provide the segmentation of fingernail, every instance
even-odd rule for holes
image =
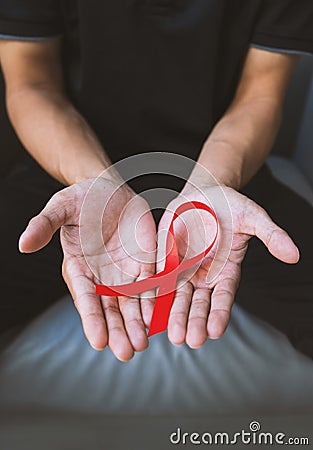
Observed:
[[[22,249],[23,244],[25,239],[24,236],[25,231],[20,237],[18,243],[18,248],[20,253],[25,253]]]
[[[184,341],[184,334],[181,327],[179,324],[175,324],[172,329],[171,336],[171,341],[176,345],[181,345]]]
[[[215,340],[221,337],[222,334],[220,328],[219,324],[217,324],[213,322],[214,323],[209,324],[208,327],[208,337],[213,340]]]

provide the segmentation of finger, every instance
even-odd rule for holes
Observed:
[[[131,344],[134,350],[139,352],[145,350],[148,345],[148,340],[146,332],[145,327],[141,313],[140,302],[139,298],[131,297],[125,297],[119,296],[118,301],[119,307],[124,320],[125,328],[129,338]]]
[[[152,316],[155,303],[155,292],[156,291],[152,290],[146,292],[141,295],[140,294],[140,299],[141,311],[144,324],[146,328],[149,328],[151,323]]]
[[[192,348],[198,348],[204,344],[207,338],[207,325],[208,317],[210,306],[210,299],[211,291],[206,288],[199,288],[194,291],[192,298],[188,321],[186,339],[186,343]]]
[[[168,328],[168,337],[171,343],[176,345],[180,345],[185,342],[187,329],[188,316],[193,292],[193,288],[191,283],[185,280],[181,280],[178,284],[174,300],[169,319]]]
[[[151,289],[151,290],[143,292],[137,297],[140,299],[139,304],[142,320],[146,328],[149,328],[153,312],[155,301],[156,289]],[[136,278],[136,282],[140,281],[154,275],[155,272],[151,270],[146,270],[141,273],[141,275]],[[154,265],[153,268],[154,270]]]
[[[270,217],[263,208],[251,201],[250,206],[246,211],[247,225],[249,229],[249,234],[252,234],[258,237],[266,246],[272,255],[283,262],[293,264],[299,262],[299,251],[297,247],[286,231],[285,231],[274,223]]]
[[[84,331],[87,339],[92,347],[97,350],[101,350],[105,348],[108,342],[107,329],[101,303],[100,302],[100,297],[95,294],[94,284],[91,279],[90,279],[83,274],[78,273],[71,277],[66,273],[63,267],[63,275],[74,301],[74,304],[81,318]]]
[[[36,216],[31,219],[26,229],[19,238],[19,248],[21,252],[30,253],[39,250],[49,243],[56,231],[66,222],[66,218],[73,202],[67,202],[67,196],[63,191],[54,195],[49,201],[43,210]]]
[[[141,312],[144,324],[146,328],[149,328],[150,326],[151,321],[154,307],[155,303],[156,289],[151,289],[151,290],[143,292],[140,296],[140,302]],[[136,281],[141,281],[139,280],[145,279],[153,275],[155,273],[153,272],[147,272],[143,273],[138,277]]]
[[[211,295],[211,306],[208,319],[207,327],[207,331],[208,337],[212,339],[216,339],[222,336],[226,329],[229,323],[231,310],[234,301],[235,293],[237,288],[238,282],[238,278],[228,277],[224,277],[215,286]]]
[[[134,351],[127,334],[125,328],[123,320],[120,311],[117,298],[115,297],[111,297],[101,296],[101,300],[102,306],[104,312],[107,325],[108,333],[108,343],[110,348],[116,357],[121,361],[127,361],[131,359],[134,355]]]

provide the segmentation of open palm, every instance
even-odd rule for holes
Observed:
[[[201,347],[208,337],[217,338],[223,334],[229,322],[231,309],[240,280],[241,265],[248,247],[248,241],[253,235],[261,239],[271,253],[278,259],[287,263],[296,263],[299,258],[299,251],[287,233],[276,225],[262,208],[253,201],[229,187],[203,186],[199,189],[187,183],[181,195],[170,204],[159,225],[160,229],[167,229],[172,214],[168,211],[174,211],[178,205],[186,201],[200,201],[208,204],[208,199],[212,200],[219,222],[219,245],[215,245],[212,250],[199,266],[184,273],[182,278],[179,282],[169,320],[168,333],[171,342],[178,345],[185,342],[192,348]],[[191,256],[202,251],[212,240],[216,231],[215,224],[210,215],[202,214],[193,211],[188,213],[176,227],[175,234],[181,258]],[[228,205],[228,212],[223,208],[219,208],[219,202],[214,202],[214,198],[221,193],[221,188]]]
[[[52,197],[42,212],[32,219],[20,239],[20,249],[24,252],[33,252],[45,246],[57,230],[61,227],[61,242],[64,254],[63,269],[63,276],[68,286],[82,320],[83,326],[87,339],[94,348],[103,349],[107,344],[119,360],[129,360],[136,351],[142,351],[147,347],[148,343],[145,327],[149,325],[154,303],[148,299],[117,297],[101,297],[95,294],[95,284],[100,282],[107,285],[123,284],[152,275],[155,270],[155,223],[146,203],[141,197],[137,196],[126,186],[117,188],[111,181],[104,179],[88,180],[64,189]]]

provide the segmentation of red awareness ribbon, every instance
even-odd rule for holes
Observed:
[[[214,211],[204,203],[196,201],[182,203],[175,211],[171,221],[166,240],[166,257],[164,269],[160,272],[140,281],[122,285],[108,286],[96,284],[96,294],[107,296],[126,296],[130,297],[138,294],[158,287],[158,291],[152,317],[148,335],[149,336],[165,331],[167,328],[169,317],[175,294],[177,281],[179,274],[185,271],[200,261],[210,252],[216,241],[218,233],[218,220]],[[193,209],[206,211],[211,214],[215,220],[216,224],[216,232],[212,242],[204,251],[197,255],[180,262],[174,230],[174,223],[182,213]]]

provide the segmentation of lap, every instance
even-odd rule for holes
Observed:
[[[1,331],[26,321],[43,310],[48,305],[66,292],[65,285],[62,280],[60,270],[62,255],[58,237],[56,235],[46,248],[33,254],[25,255],[18,252],[18,239],[30,219],[40,211],[53,193],[63,187],[45,173],[36,163],[26,159],[14,173],[6,177],[0,179],[0,200],[2,215],[2,219],[0,223],[0,234],[2,238],[0,245],[2,258],[1,279],[0,325]]]
[[[313,259],[313,241],[312,237],[313,223],[313,209],[310,204],[274,178],[267,167],[263,167],[257,176],[244,188],[244,193],[261,205],[278,225],[285,229],[299,247],[301,258],[297,265],[287,265],[275,259],[260,241],[254,238],[250,241],[249,249],[242,267],[242,277],[236,300],[245,309],[270,323],[287,335],[296,348],[313,357],[313,279],[312,275]]]

